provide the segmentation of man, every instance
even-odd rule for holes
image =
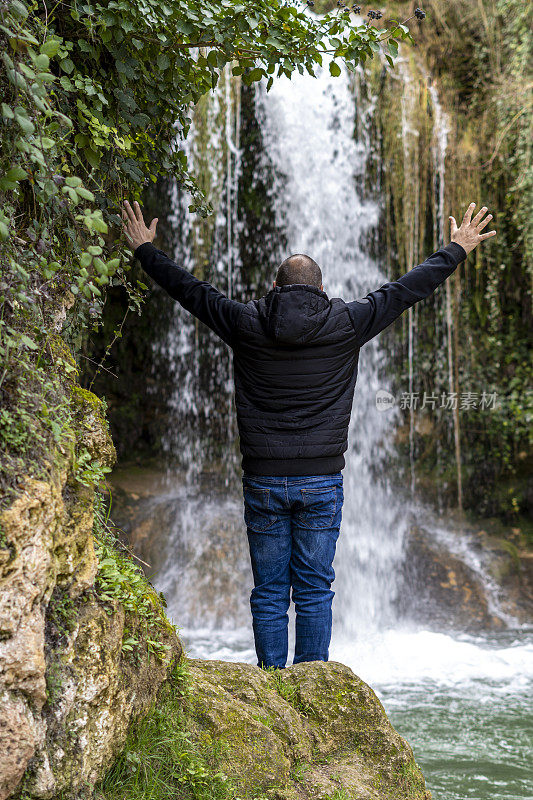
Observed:
[[[481,233],[492,217],[484,206],[472,220],[475,204],[471,202],[458,229],[455,219],[450,216],[452,241],[395,281],[389,282],[359,300],[330,299],[324,291],[320,267],[307,255],[292,255],[280,265],[272,289],[261,299],[243,303],[228,299],[208,283],[195,278],[152,245],[156,232],[157,218],[146,228],[139,204],[124,203],[125,234],[144,270],[173,298],[222,338],[233,350],[235,399],[242,457],[244,509],[254,581],[250,600],[258,666],[283,668],[286,664],[288,645],[287,629],[291,587],[296,613],[296,637],[294,663],[316,660],[327,661],[331,632],[334,571],[332,565],[341,523],[343,499],[343,466],[360,348],[395,320],[406,309],[432,294],[480,242],[497,232]]]

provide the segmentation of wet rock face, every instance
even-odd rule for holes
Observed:
[[[142,640],[144,632],[138,616],[126,613],[116,600],[112,609],[87,592],[76,611],[75,626],[60,654],[54,653],[47,661],[47,677],[54,682],[53,701],[45,706],[43,717],[46,727],[45,741],[33,758],[24,780],[24,790],[32,797],[52,797],[63,791],[72,794],[84,787],[91,788],[116,756],[124,742],[129,725],[148,708],[167,673],[167,665],[154,657],[145,646],[132,658],[122,649],[124,634]],[[158,641],[170,645],[170,657],[178,657],[182,650],[170,625],[167,635],[158,632]]]
[[[189,662],[191,689],[187,711],[191,733],[201,741],[215,745],[220,759],[217,768],[226,774],[239,793],[253,795],[267,792],[281,799],[326,797],[343,790],[348,797],[361,800],[430,800],[423,776],[415,762],[411,748],[393,729],[380,702],[372,690],[347,667],[337,662],[313,662],[294,665],[276,673],[268,673],[253,665],[194,660]]]
[[[453,554],[442,544],[434,540],[423,528],[413,527],[409,534],[403,566],[403,589],[400,603],[402,612],[407,616],[419,620],[427,620],[429,624],[438,626],[439,630],[461,630],[465,631],[496,630],[505,627],[504,621],[492,613],[487,589],[476,572],[457,556]]]
[[[98,567],[93,538],[94,490],[76,480],[74,459],[57,454],[57,465],[48,480],[27,480],[21,493],[0,519],[0,800],[24,791],[26,797],[52,797],[63,789],[74,792],[80,787],[92,786],[122,744],[129,722],[148,707],[168,671],[147,649],[136,662],[122,648],[125,629],[142,639],[145,634],[137,617],[117,605],[111,615],[93,588]],[[116,456],[98,398],[83,390],[73,387],[73,406],[78,444],[103,466],[112,466]],[[169,657],[181,651],[171,625],[159,638],[169,645]],[[50,618],[62,619],[60,636],[51,636]]]

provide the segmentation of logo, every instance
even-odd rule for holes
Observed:
[[[376,393],[375,399],[376,405],[376,409],[381,412],[386,411],[392,408],[396,401],[395,396],[386,390],[380,389]]]

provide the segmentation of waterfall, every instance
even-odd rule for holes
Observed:
[[[244,92],[242,107],[240,85],[225,71],[217,87],[196,111],[187,146],[189,159],[216,212],[209,220],[196,220],[187,211],[189,199],[173,186],[169,226],[174,236],[174,258],[199,277],[206,278],[228,294],[244,300],[263,295],[269,290],[281,253],[307,252],[322,266],[326,293],[348,300],[361,297],[388,280],[376,248],[383,212],[381,174],[372,164],[379,94],[365,68],[333,79],[325,65],[315,78],[303,75],[276,81],[268,95],[261,84]],[[162,490],[144,509],[141,527],[155,519],[157,547],[146,560],[153,565],[155,582],[167,595],[171,615],[196,638],[200,629],[220,631],[223,641],[232,630],[251,648],[248,595],[252,581],[243,524],[229,348],[175,303],[172,322],[165,340],[153,345],[169,364],[173,389],[165,447],[170,463]],[[417,584],[417,570],[406,571],[406,547],[411,547],[412,531],[424,516],[427,533],[438,528],[422,513],[412,479],[410,495],[394,484],[395,437],[401,418],[398,404],[381,411],[375,395],[392,390],[394,377],[381,335],[362,348],[344,473],[345,505],[336,561],[335,640],[346,642],[390,629],[410,619],[432,623],[431,611],[411,601],[426,590]],[[429,170],[422,165],[417,127],[417,99],[427,97],[424,86],[416,86],[403,60],[398,59],[401,146],[405,191],[402,215],[407,231],[405,253],[398,254],[403,271],[420,261],[420,214],[426,214],[424,176],[434,179],[433,237],[437,245],[443,237],[447,124],[435,91],[430,89],[433,111],[432,161]],[[417,313],[403,316],[409,327],[409,391],[413,391]],[[415,415],[410,411],[410,458],[413,467]],[[452,340],[448,335],[448,373],[453,362],[449,350]],[[207,585],[220,587],[217,596],[206,590]]]
[[[412,232],[407,237],[407,245],[405,255],[407,264],[413,265],[417,263],[419,238],[418,229],[420,212],[418,204],[420,194],[419,161],[418,145],[419,131],[413,124],[416,101],[416,88],[404,59],[398,58],[396,62],[402,78],[401,118],[402,122],[403,168],[404,176],[408,177],[405,183],[410,189],[403,205],[403,223],[405,230]],[[416,333],[416,309],[410,308],[407,313],[408,337],[408,389],[409,397],[413,398],[414,386],[414,345]],[[409,439],[410,483],[411,495],[414,496],[416,484],[414,458],[415,414],[414,402],[409,407]]]
[[[364,101],[360,89],[364,79],[363,70],[358,71],[352,88],[346,75],[332,79],[325,66],[316,79],[305,76],[277,81],[269,94],[263,97],[266,142],[273,159],[286,177],[285,190],[278,197],[280,216],[287,220],[288,252],[304,252],[314,258],[322,267],[326,293],[349,300],[362,296],[387,281],[377,262],[364,250],[363,241],[372,235],[378,222],[379,208],[376,202],[363,197],[356,191],[357,177],[363,174],[370,147],[368,123],[373,109],[373,100]],[[398,587],[396,581],[408,516],[391,489],[387,469],[390,442],[397,418],[394,410],[379,412],[376,406],[377,389],[390,390],[390,385],[377,377],[384,358],[377,341],[372,341],[362,349],[344,473],[345,493],[342,528],[336,560],[337,579],[334,611],[337,628],[348,638],[392,624]],[[355,110],[363,120],[354,139]]]
[[[437,207],[434,219],[434,237],[439,247],[444,235],[444,185],[446,170],[445,164],[450,126],[448,115],[443,111],[435,86],[430,86],[430,91],[435,117],[433,143],[433,164],[435,180],[435,196],[437,200]],[[455,384],[453,372],[453,326],[452,303],[452,282],[447,280],[444,289],[445,294],[446,322],[446,350],[448,369],[448,390],[451,396],[454,391]],[[459,506],[461,506],[461,465],[460,460],[457,464],[457,473]],[[453,414],[453,420],[456,451],[459,432],[457,412]]]
[[[166,222],[172,235],[174,259],[201,279],[209,279],[228,296],[232,297],[239,256],[236,244],[238,195],[240,168],[240,82],[232,78],[228,67],[222,74],[217,88],[202,99],[195,111],[189,136],[183,144],[189,163],[215,212],[207,220],[195,218],[188,212],[190,198],[174,183],[169,198],[171,211]],[[233,453],[234,429],[228,421],[232,416],[233,391],[229,351],[223,343],[215,340],[202,326],[177,304],[173,308],[173,321],[164,340],[153,344],[157,357],[165,359],[171,366],[173,388],[168,415],[176,422],[169,426],[163,445],[171,465],[179,464],[189,485],[194,485],[206,460],[212,457],[210,444],[220,439],[220,430],[226,438],[226,453]]]
[[[434,238],[436,248],[444,243],[445,164],[450,124],[448,116],[442,108],[435,86],[431,85],[429,89],[432,101],[434,113],[433,138],[433,146],[432,150],[434,178],[435,183],[434,192],[436,200],[436,206],[434,218]],[[457,392],[457,382],[454,375],[453,342],[452,281],[447,281],[445,285],[446,333],[448,376],[448,389],[450,393]],[[458,408],[454,408],[453,417],[456,460],[458,508],[462,509],[462,469],[460,452],[460,433]]]
[[[445,242],[444,218],[445,210],[445,164],[450,128],[449,118],[442,108],[435,85],[431,83],[429,88],[434,114],[432,149],[433,173],[433,195],[436,200],[436,209],[433,219],[433,238],[435,250]],[[450,284],[447,280],[445,287],[446,348],[448,369],[448,390],[452,392],[453,384],[451,337],[451,307]],[[441,443],[437,437],[436,448],[436,454],[438,466],[440,472]],[[439,510],[442,510],[442,498],[439,484],[437,495]],[[436,341],[439,337],[438,320],[438,314],[435,318],[436,328]]]
[[[230,73],[230,63],[225,66],[225,130],[226,152],[226,234],[227,256],[227,290],[226,294],[230,299],[233,295],[233,273],[236,256],[235,232],[237,227],[238,209],[238,191],[241,153],[239,137],[240,131],[240,92],[237,91],[236,103],[235,108],[232,99],[232,85]]]
[[[434,193],[436,204],[434,219],[434,236],[435,248],[443,246],[445,238],[444,224],[445,212],[445,164],[448,142],[448,138],[451,128],[448,116],[441,106],[436,88],[432,83],[429,88],[434,114],[432,151],[434,183]],[[453,343],[454,327],[452,305],[452,281],[446,281],[445,288],[446,349],[448,373],[448,390],[450,394],[458,391],[457,380],[454,374],[454,350]],[[457,500],[458,508],[462,510],[462,472],[458,402],[457,407],[453,409],[453,421],[457,478]]]

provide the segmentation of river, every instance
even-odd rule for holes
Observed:
[[[397,730],[410,742],[435,800],[522,800],[533,797],[531,764],[533,720],[533,631],[520,625],[500,608],[498,594],[475,549],[455,522],[424,506],[411,487],[396,486],[391,464],[394,431],[400,417],[397,407],[384,412],[377,408],[376,392],[392,388],[387,376],[387,357],[378,337],[362,349],[344,474],[345,506],[335,565],[334,627],[330,658],[347,664],[375,689]],[[232,440],[230,370],[225,346],[209,344],[210,379],[206,382],[194,364],[198,330],[177,307],[176,323],[158,352],[176,361],[173,443],[181,448],[182,473],[168,474],[141,510],[143,520],[157,519],[160,543],[153,580],[164,594],[190,656],[255,662],[248,601],[251,579],[238,483],[225,474],[223,453],[207,487],[200,483],[199,450],[195,440],[200,417],[221,416]],[[379,187],[365,192],[363,177],[370,146],[372,98],[363,98],[346,74],[334,80],[324,68],[315,79],[303,75],[277,81],[268,96],[258,87],[256,101],[258,122],[266,155],[274,168],[270,195],[275,222],[283,231],[286,253],[307,252],[323,267],[325,292],[352,300],[387,281],[385,267],[367,245],[379,221]],[[421,588],[402,579],[409,529],[422,524],[427,536],[458,550],[484,587],[490,614],[501,621],[501,627],[489,630],[440,624],[431,609],[408,613],[404,595]],[[223,135],[230,141],[226,202],[215,223],[225,237],[217,266],[220,288],[239,296],[239,282],[232,279],[238,260],[237,176],[242,164],[236,127],[228,107]],[[191,255],[186,253],[191,231],[187,225],[175,252],[191,267]],[[261,274],[256,291],[265,294],[274,275]]]

